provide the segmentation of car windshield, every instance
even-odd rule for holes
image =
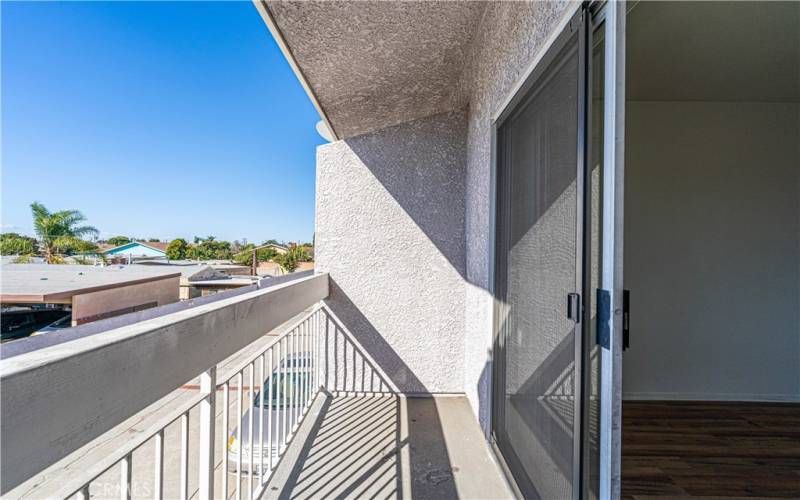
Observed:
[[[71,319],[72,319],[71,315],[67,315],[62,318],[51,324],[49,326],[53,328],[67,328],[71,326]]]
[[[274,372],[270,378],[265,381],[262,391],[254,398],[253,407],[261,407],[261,394],[270,395],[269,390],[270,382],[272,385],[272,407],[279,407],[283,406],[285,396],[297,391],[305,382],[309,374],[302,372],[293,372],[283,375]],[[278,397],[279,385],[280,387],[280,401]],[[269,404],[267,399],[265,406]],[[299,398],[297,400],[299,405]]]

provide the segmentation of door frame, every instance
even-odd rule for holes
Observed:
[[[589,113],[591,90],[587,68],[591,61],[588,53],[590,36],[596,27],[605,22],[604,107],[602,222],[604,229],[601,236],[602,255],[614,257],[602,262],[600,286],[610,292],[613,309],[608,326],[611,338],[609,349],[601,348],[600,399],[600,474],[599,499],[620,498],[621,477],[622,316],[624,164],[625,66],[625,33],[626,1],[607,2],[600,0],[577,4],[567,11],[536,57],[492,117],[491,130],[489,285],[492,301],[491,335],[492,341],[489,393],[490,409],[486,428],[487,438],[516,495],[523,497],[493,434],[496,415],[495,385],[503,381],[498,375],[498,353],[502,352],[504,338],[501,333],[502,304],[497,299],[496,281],[498,212],[497,207],[498,129],[549,65],[572,34],[568,29],[576,18],[581,19],[583,33],[579,35],[579,78],[583,79],[584,94],[578,97],[586,101],[579,116],[579,142],[583,141],[583,151],[579,151],[579,211],[586,212],[585,173],[590,147]],[[586,498],[586,489],[584,484],[587,441],[582,423],[587,413],[583,403],[586,396],[576,398],[575,430],[582,437],[577,440],[573,456],[573,497]],[[586,385],[584,363],[583,341],[576,344],[576,380],[581,380],[581,392]],[[577,244],[582,253],[576,265],[582,266],[589,257],[585,244],[584,225],[579,224]],[[588,315],[581,314],[582,340],[588,336]],[[589,291],[582,282],[578,287],[584,297]]]
[[[622,339],[624,210],[625,92],[625,66],[626,48],[625,43],[627,4],[625,0],[605,4],[600,15],[604,15],[605,31],[603,174],[601,255],[613,257],[602,259],[600,286],[609,292],[612,306],[612,314],[608,314],[609,347],[601,350],[600,405],[600,498],[621,498],[621,443],[622,359],[623,343]]]

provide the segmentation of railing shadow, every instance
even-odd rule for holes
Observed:
[[[450,459],[437,406],[433,398],[409,398],[403,395],[331,310],[323,308],[325,319],[321,334],[325,356],[323,369],[327,400],[285,482],[278,487],[280,491],[267,492],[267,498],[293,499],[314,498],[399,498],[406,493],[418,498],[458,498]]]
[[[365,350],[334,312],[325,306],[322,310],[325,318],[325,324],[322,331],[324,359],[324,379],[323,384],[332,395],[396,394],[399,392],[396,386],[377,365],[375,361]]]

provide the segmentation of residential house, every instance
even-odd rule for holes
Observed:
[[[58,305],[68,308],[71,312],[73,326],[158,306],[169,304],[178,300],[179,273],[172,269],[155,269],[126,266],[111,266],[27,264],[4,264],[2,268],[2,280],[0,284],[0,300],[4,306]]]
[[[135,260],[143,259],[166,258],[166,254],[167,242],[150,242],[134,241],[129,243],[103,250],[103,254],[111,258],[119,258],[126,259],[131,262]]]

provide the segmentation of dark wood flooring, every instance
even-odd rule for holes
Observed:
[[[622,463],[622,498],[639,500],[670,497],[743,498],[800,498],[800,404],[691,402],[638,402],[623,402]]]

